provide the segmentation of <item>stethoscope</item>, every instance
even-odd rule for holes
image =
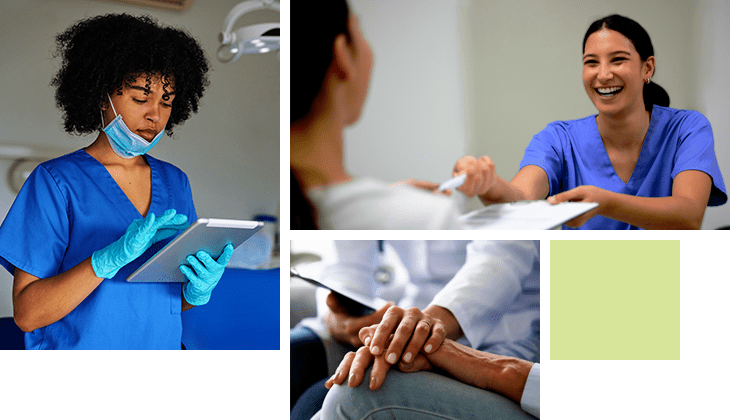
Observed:
[[[374,271],[374,277],[376,281],[380,284],[385,285],[389,284],[393,278],[393,270],[389,267],[381,265]],[[382,258],[383,254],[384,256],[385,246],[384,240],[378,240],[377,243],[379,253]]]

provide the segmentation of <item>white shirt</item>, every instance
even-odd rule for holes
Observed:
[[[526,382],[521,400],[521,406],[524,411],[540,419],[540,363],[535,363],[531,369]]]
[[[356,179],[352,181],[324,188],[309,190],[308,196],[317,209],[319,229],[459,229],[458,212],[452,200],[445,196],[441,196],[409,186],[390,186],[380,181],[369,179]]]
[[[423,309],[431,304],[443,307],[451,311],[459,323],[470,346],[476,348],[499,342],[506,342],[529,338],[532,334],[532,322],[539,319],[539,241],[422,241],[386,241],[394,248],[409,273],[410,278],[401,299],[394,299],[389,285],[384,285],[377,282],[374,274],[380,263],[377,241],[335,241],[339,263],[325,268],[322,276],[333,282],[338,282],[348,289],[370,296],[376,296],[395,301],[403,308],[414,306]],[[320,316],[325,313],[326,306],[321,297],[318,303]]]
[[[532,323],[539,319],[540,281],[539,241],[474,241],[467,246],[467,255],[465,264],[432,300],[431,304],[449,309],[456,318],[472,348],[478,348],[501,342],[507,342],[530,338],[532,334]]]

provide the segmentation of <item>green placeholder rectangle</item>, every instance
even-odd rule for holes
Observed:
[[[680,242],[676,240],[562,240],[550,242],[550,360],[680,360]]]

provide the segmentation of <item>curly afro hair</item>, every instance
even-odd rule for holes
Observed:
[[[137,17],[125,14],[110,14],[81,20],[56,37],[56,56],[62,59],[61,67],[50,83],[56,88],[56,104],[63,112],[65,131],[74,134],[89,134],[103,129],[99,111],[109,94],[120,93],[123,86],[130,86],[138,77],[145,76],[149,85],[154,77],[161,77],[165,89],[170,82],[174,83],[175,97],[169,120],[165,128],[168,135],[172,135],[174,126],[182,123],[198,110],[200,100],[209,84],[208,76],[209,63],[201,47],[193,37],[183,30],[159,25],[154,19],[146,16]]]

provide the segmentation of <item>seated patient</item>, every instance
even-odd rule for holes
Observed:
[[[291,123],[290,127],[291,203],[291,229],[458,229],[456,208],[448,198],[406,185],[392,186],[378,180],[353,178],[344,167],[344,152],[343,129],[358,120],[367,94],[373,58],[370,48],[360,31],[356,17],[351,13],[345,0],[328,0],[315,2],[296,2],[292,3],[291,41]]]

